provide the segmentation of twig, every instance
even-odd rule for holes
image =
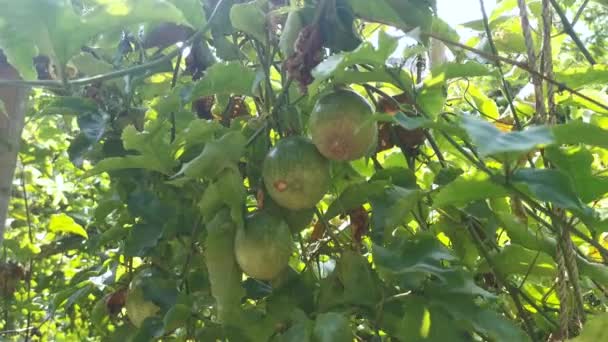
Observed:
[[[183,54],[181,49],[180,47],[180,52],[177,57],[176,64],[174,69],[172,78],[171,83],[171,89],[174,89],[176,85],[179,74],[179,71],[181,64]],[[175,140],[176,136],[176,115],[174,109],[170,114],[171,130],[171,134],[170,141],[172,142]]]
[[[337,237],[333,232],[331,229],[331,226],[324,215],[318,207],[315,207],[315,212],[319,221],[322,223],[326,231],[330,237],[331,239],[336,245],[339,249],[341,246],[341,244]]]
[[[585,0],[581,5],[578,10],[571,24],[572,27],[574,27],[580,18],[580,17],[586,8],[589,3],[590,0]]]
[[[564,12],[556,0],[550,0],[552,6],[560,18],[565,31],[571,38],[577,46],[582,53],[586,59],[591,65],[595,65],[597,63],[589,51],[574,30],[572,25],[569,21]]]

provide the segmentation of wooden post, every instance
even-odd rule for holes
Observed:
[[[3,102],[5,111],[0,110],[0,245],[2,244],[8,211],[9,202],[11,197],[11,187],[13,180],[19,149],[21,134],[23,129],[26,105],[29,92],[28,88],[0,85],[0,99]],[[14,80],[21,79],[18,73],[7,61],[1,49],[0,51],[0,79],[9,80]]]

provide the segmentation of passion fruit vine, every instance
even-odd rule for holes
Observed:
[[[322,154],[329,159],[341,161],[350,161],[358,159],[373,151],[377,142],[378,127],[375,121],[370,120],[374,111],[370,103],[363,97],[354,91],[343,88],[322,96],[315,105],[309,121],[309,127],[313,142]]]
[[[235,241],[235,253],[237,262],[242,270],[251,277],[261,280],[273,280],[287,267],[292,251],[293,242],[289,228],[285,221],[264,211],[259,211],[247,217],[245,223],[245,227],[237,230]]]
[[[329,162],[323,157],[309,139],[303,137],[295,136],[281,139],[269,152],[264,160],[262,174],[265,186],[271,198],[282,207],[295,210],[312,208],[320,201],[329,188],[330,184]]]

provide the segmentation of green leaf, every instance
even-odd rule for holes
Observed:
[[[200,0],[170,0],[173,5],[182,13],[189,23],[193,28],[198,29],[202,27],[206,24],[207,20],[205,14],[204,8],[201,4]]]
[[[236,229],[235,225],[231,222],[228,210],[220,210],[217,214],[206,226],[208,233],[205,242],[204,254],[211,287],[211,293],[216,301],[216,305],[219,320],[229,323],[231,323],[238,319],[241,299],[245,294],[245,290],[241,287],[242,273],[237,264],[234,252],[234,241]]]
[[[192,100],[203,96],[216,95],[228,95],[232,94],[243,95],[255,95],[253,89],[256,76],[256,72],[250,68],[245,66],[238,62],[226,62],[222,63],[217,63],[207,69],[204,77],[200,81],[196,83],[191,95]]]
[[[602,64],[598,64],[588,67],[573,67],[563,71],[556,72],[555,77],[556,81],[563,83],[571,88],[578,88],[589,85],[604,85],[608,77],[608,65]]]
[[[201,154],[189,162],[184,164],[181,170],[174,176],[184,175],[190,178],[197,178],[212,179],[225,169],[230,168],[237,168],[236,164],[244,153],[246,142],[245,137],[239,132],[229,132],[219,139],[206,144]]]
[[[448,341],[460,342],[471,341],[466,338],[467,332],[461,324],[455,324],[454,319],[450,315],[427,299],[416,295],[410,295],[400,301],[398,308],[396,304],[390,305],[385,310],[383,317],[383,329],[393,336],[403,341],[421,342],[430,341]]]
[[[0,0],[0,8],[4,8],[0,16],[0,44],[3,48],[9,62],[16,67],[25,79],[36,79],[36,74],[32,61],[36,55],[48,55],[52,61],[57,64],[60,72],[70,58],[80,52],[81,47],[100,33],[120,30],[131,25],[145,22],[160,21],[166,21],[179,23],[186,22],[182,14],[169,2],[162,0],[133,0],[126,2],[109,2],[101,3],[83,16],[79,16],[74,10],[71,2],[63,0],[53,1],[23,0],[24,1]]]
[[[385,181],[374,181],[372,182],[356,183],[345,189],[335,201],[331,203],[325,214],[326,219],[331,219],[340,214],[356,208],[368,202],[373,197],[382,196],[386,187],[389,183]]]
[[[58,96],[52,98],[48,103],[44,104],[40,113],[42,115],[53,115],[57,114],[64,115],[79,115],[85,113],[93,113],[98,111],[98,105],[91,99],[80,97],[62,96]]]
[[[461,206],[474,201],[490,198],[496,198],[508,196],[508,191],[501,186],[495,183],[484,173],[480,172],[461,176],[440,189],[433,197],[433,207],[444,207],[452,205]]]
[[[374,230],[377,230],[379,234],[386,229],[392,229],[404,222],[413,208],[417,205],[419,199],[422,194],[420,190],[416,190],[408,189],[396,186],[386,188],[381,196],[374,197],[371,202],[373,210],[372,219]]]
[[[432,118],[436,118],[442,111],[444,107],[447,97],[447,88],[443,85],[436,85],[431,87],[423,86],[418,93],[416,97],[416,102],[421,110],[427,115]]]
[[[362,43],[358,48],[351,52],[345,52],[338,54],[331,55],[313,69],[312,74],[315,79],[314,87],[326,80],[332,77],[343,78],[347,68],[357,64],[366,64],[379,67],[384,67],[386,61],[396,49],[398,45],[398,40],[390,36],[383,32],[379,32],[379,36],[378,47],[376,48],[369,42]]]
[[[341,257],[337,262],[334,272],[328,277],[321,282],[321,287],[319,295],[318,304],[321,310],[327,310],[342,306],[355,305],[371,308],[375,307],[380,300],[380,288],[379,282],[372,270],[367,259],[356,252],[344,250]]]
[[[560,149],[556,147],[549,148],[545,150],[545,157],[560,170],[568,175],[571,179],[576,192],[583,202],[586,203],[601,199],[604,195],[608,193],[608,177],[595,176],[592,166],[594,159],[593,154],[583,146],[578,147],[564,148]]]
[[[608,104],[608,94],[600,90],[585,88],[578,91],[580,94],[585,96],[586,98],[576,95],[564,92],[556,96],[555,99],[556,104],[563,106],[568,106],[579,107],[582,109],[587,109],[598,114],[608,114],[608,109],[598,104]]]
[[[432,87],[445,84],[449,80],[457,78],[462,78],[486,76],[493,75],[486,65],[473,61],[469,61],[465,63],[459,63],[453,62],[445,63],[431,70],[431,73],[424,82],[425,87]]]
[[[96,164],[93,169],[87,171],[84,176],[86,178],[106,172],[128,169],[144,169],[158,172],[164,174],[169,175],[170,171],[160,164],[156,158],[148,156],[134,155],[123,157],[114,157],[103,159]]]
[[[485,94],[484,94],[482,90],[475,86],[471,84],[467,86],[467,93],[472,97],[475,104],[479,112],[485,116],[495,120],[499,118],[500,114],[498,107],[494,101]]]
[[[378,22],[395,26],[396,27],[405,28],[406,24],[399,15],[390,5],[388,1],[384,0],[380,0],[372,2],[367,0],[347,0],[351,6],[356,15],[366,20]]]
[[[279,47],[281,51],[286,58],[292,55],[295,51],[295,44],[302,28],[306,25],[305,16],[313,12],[308,7],[303,9],[296,9],[289,12],[288,16],[281,34],[279,42]]]
[[[266,22],[266,18],[265,14],[258,4],[258,1],[252,1],[241,4],[236,4],[231,7],[229,16],[233,27],[236,29],[251,35],[260,42],[265,42],[267,34]]]
[[[191,316],[191,311],[189,307],[183,304],[176,304],[166,313],[163,319],[163,329],[167,334],[181,327],[186,326],[188,320]]]
[[[523,185],[534,197],[541,201],[550,202],[563,208],[572,209],[582,209],[583,205],[578,197],[570,180],[565,174],[560,171],[552,169],[520,169],[513,174],[512,181],[519,185]]]
[[[588,321],[586,322],[580,335],[570,341],[575,342],[593,342],[600,341],[608,339],[608,331],[605,329],[608,324],[608,313],[604,313],[596,316],[590,317]]]
[[[494,264],[502,274],[509,275],[530,275],[540,277],[546,277],[553,278],[556,273],[556,264],[552,257],[542,252],[530,250],[516,244],[512,244],[506,246],[492,258]],[[491,272],[491,268],[485,260],[479,267],[479,272]]]
[[[244,224],[243,215],[243,209],[245,204],[246,192],[240,173],[234,169],[226,169],[219,174],[216,181],[210,184],[205,191],[199,203],[199,207],[203,216],[206,221],[213,219],[218,210],[225,206],[229,206],[232,219],[241,228]]]
[[[124,253],[127,256],[133,257],[138,256],[144,256],[153,248],[157,245],[163,233],[162,225],[158,224],[146,224],[142,223],[140,224],[136,224],[131,230],[125,242]]]
[[[298,322],[290,327],[285,333],[280,336],[279,341],[282,342],[308,342],[312,341],[312,328],[313,330],[312,322],[308,321]]]
[[[552,128],[557,143],[562,144],[584,144],[606,148],[608,148],[608,130],[603,129],[595,125],[578,121],[573,121],[566,124],[557,125]]]
[[[507,157],[512,154],[518,155],[523,154],[539,147],[555,143],[555,138],[550,128],[543,126],[535,126],[524,131],[512,132],[504,133],[490,123],[486,121],[469,116],[462,117],[462,126],[467,132],[473,143],[477,146],[479,154],[483,157],[488,156],[493,156],[502,158]]]
[[[83,237],[88,239],[88,235],[86,231],[82,226],[75,222],[73,218],[67,215],[62,213],[63,214],[55,214],[51,216],[49,223],[49,230],[52,232],[57,232],[75,234]]]
[[[441,307],[452,316],[455,321],[466,322],[476,331],[487,337],[493,341],[530,341],[530,337],[512,321],[490,309],[479,307],[470,297],[464,296],[443,296],[439,292],[433,300],[433,303]]]
[[[313,334],[315,341],[322,342],[352,342],[354,337],[353,333],[352,333],[348,319],[340,314],[332,312],[319,314],[316,319],[313,330]]]
[[[375,244],[372,245],[372,251],[374,263],[378,270],[380,275],[388,280],[394,279],[396,280],[400,279],[408,287],[417,287],[426,278],[426,274],[430,273],[435,275],[439,274],[444,270],[442,265],[444,261],[452,261],[456,260],[455,256],[446,248],[439,243],[435,238],[426,235],[420,237],[414,241],[409,241],[401,237],[396,241],[386,247]]]

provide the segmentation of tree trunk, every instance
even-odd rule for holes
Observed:
[[[7,218],[9,202],[11,197],[11,187],[13,180],[19,148],[21,135],[23,129],[27,97],[29,89],[20,87],[6,86],[0,86],[0,99],[4,104],[5,113],[0,109],[0,245],[2,244]],[[0,51],[0,79],[20,79],[18,72],[12,66],[8,64],[1,50]]]

